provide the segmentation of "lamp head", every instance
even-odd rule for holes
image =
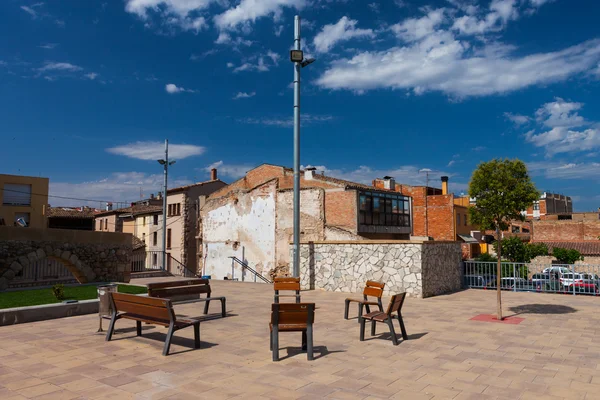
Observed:
[[[165,165],[166,161],[165,163],[165,160],[161,159],[156,161],[158,162],[158,163],[162,165]]]
[[[304,67],[305,67],[310,64],[316,61],[316,59],[314,58],[311,58],[307,59],[301,62],[301,66]]]
[[[293,62],[302,62],[303,58],[303,51],[301,50],[291,50],[290,53],[290,60]]]

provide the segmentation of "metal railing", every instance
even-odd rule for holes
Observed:
[[[18,272],[15,276],[9,283],[11,287],[44,285],[56,283],[73,283],[77,282],[73,274],[61,261],[57,260],[44,258],[44,259],[36,261],[24,266],[22,270]]]
[[[559,293],[577,295],[581,294],[594,295],[600,295],[600,265],[574,264],[543,264],[523,263],[501,262],[501,279],[500,286],[501,290],[555,293]],[[464,266],[464,286],[468,288],[491,289],[497,289],[497,262],[465,261]]]
[[[229,256],[232,260],[232,269],[234,263],[237,263],[242,266],[242,281],[244,281],[244,270],[247,270],[254,275],[254,282],[257,282],[257,278],[261,280],[266,283],[272,283],[272,281],[268,279],[253,269],[246,263],[238,258],[234,256]]]
[[[173,257],[168,253],[168,265],[170,265],[170,273],[177,276],[181,276],[190,278],[199,277],[196,272],[191,270],[186,266],[178,260]]]
[[[163,259],[162,254],[163,256],[163,251],[148,251],[144,252],[134,252],[132,256],[131,265],[131,272],[140,272],[162,270],[166,269],[162,266]]]

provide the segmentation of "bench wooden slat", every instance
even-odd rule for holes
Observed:
[[[383,293],[383,289],[379,288],[371,287],[365,287],[364,292],[363,290],[363,295],[375,297],[379,298],[382,297]]]
[[[142,316],[148,316],[149,318],[153,318],[157,320],[169,321],[171,320],[171,316],[169,308],[164,304],[160,307],[148,304],[141,304],[136,302],[132,302],[114,299],[114,303],[117,311],[123,313],[124,313]],[[155,300],[151,298],[147,298],[147,299]]]
[[[274,290],[300,290],[300,283],[298,282],[275,282],[274,285]]]
[[[118,300],[133,303],[148,305],[158,307],[165,307],[168,300],[155,298],[153,297],[132,295],[123,293],[114,292],[111,297],[116,301]]]
[[[165,297],[181,295],[196,294],[207,294],[211,293],[210,286],[204,285],[191,285],[189,286],[183,286],[164,288],[154,288],[149,290],[149,293],[154,297],[165,298]]]
[[[181,286],[196,285],[208,285],[209,283],[208,279],[193,278],[195,279],[172,281],[163,282],[149,283],[146,285],[148,289],[155,289],[175,287]]]

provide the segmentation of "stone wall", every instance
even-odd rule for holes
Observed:
[[[45,259],[53,259],[62,262],[73,274],[79,283],[111,281],[128,282],[130,278],[132,249],[132,238],[130,234],[78,231],[58,229],[41,229],[10,227],[0,227],[0,290],[5,290],[8,286],[8,282],[14,278],[21,270],[38,261]]]
[[[427,297],[460,290],[462,281],[460,264],[461,260],[461,250],[459,242],[383,241],[354,241],[301,243],[301,261],[300,270],[302,287],[306,289],[320,289],[339,292],[361,292],[367,279],[384,282],[386,294],[406,292],[411,297]]]

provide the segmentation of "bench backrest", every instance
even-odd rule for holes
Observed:
[[[186,280],[154,283],[147,284],[149,295],[153,297],[168,297],[173,293],[172,289],[178,288],[177,294],[199,294],[206,293],[210,298],[211,290],[208,279],[190,279]]]
[[[119,293],[109,293],[114,312],[121,313],[128,313],[140,317],[144,317],[150,322],[157,322],[167,326],[171,321],[175,321],[175,314],[170,300]]]
[[[294,277],[276,277],[273,282],[275,291],[285,290],[294,291],[300,291],[300,278]]]
[[[388,306],[387,312],[385,312],[389,315],[390,315],[395,312],[399,314],[405,299],[406,293],[399,293],[401,294],[397,294],[393,295]]]
[[[177,287],[193,285],[209,285],[209,279],[204,279],[195,278],[193,279],[171,281],[152,283],[147,284],[148,289],[160,289],[164,288]]]
[[[366,296],[370,296],[378,298],[381,298],[383,294],[383,290],[386,284],[378,282],[369,280],[368,280],[363,291],[363,295]]]
[[[302,324],[313,324],[314,318],[315,303],[272,303],[272,312],[271,321],[273,325],[280,325],[291,324],[295,325]]]

